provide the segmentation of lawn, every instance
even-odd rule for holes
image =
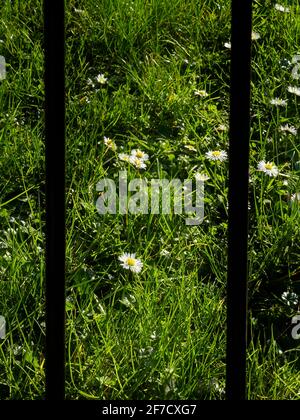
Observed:
[[[67,399],[225,399],[226,299],[229,89],[230,79],[230,0],[197,0],[189,2],[181,0],[68,0],[66,7],[66,214],[67,244],[66,257]],[[300,296],[300,148],[299,144],[300,58],[300,6],[297,0],[282,0],[281,6],[270,0],[253,1],[249,219],[249,299],[248,398],[254,400],[300,400],[300,328],[291,321],[299,312]],[[6,78],[0,81],[0,297],[0,314],[6,318],[6,335],[0,342],[0,399],[42,399],[44,395],[45,287],[45,192],[43,15],[41,2],[36,0],[14,1],[2,0],[0,8],[0,55],[6,59]],[[118,183],[119,171],[126,172],[128,181],[204,179],[204,217],[201,225],[186,225],[186,214],[121,212],[99,214],[97,183],[106,177]]]

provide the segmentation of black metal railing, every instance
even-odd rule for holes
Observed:
[[[246,356],[247,334],[247,250],[248,224],[248,173],[250,118],[250,65],[252,0],[232,0],[231,75],[230,141],[229,156],[229,210],[227,308],[226,399],[241,400],[246,399]],[[44,0],[45,50],[45,87],[46,141],[46,223],[47,227],[46,242],[46,400],[64,400],[65,378],[65,169],[65,98],[64,75],[64,1]]]
[[[64,52],[65,44],[64,35],[65,31],[64,24],[64,1],[44,0],[45,62],[45,115],[46,175],[46,398],[50,400],[64,400],[65,378],[65,80]]]
[[[247,265],[248,219],[248,195],[249,161],[250,111],[250,79],[251,57],[252,0],[232,0],[231,43],[231,67],[230,128],[229,163],[229,198],[228,245],[227,311],[227,343],[226,366],[226,399],[244,400],[246,396],[246,356],[247,334]]]

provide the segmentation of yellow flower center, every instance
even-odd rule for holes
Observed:
[[[145,155],[144,154],[142,151],[138,150],[136,153],[136,157],[141,158]]]
[[[127,264],[130,266],[134,266],[136,263],[134,258],[128,258],[127,260]]]
[[[220,156],[221,152],[219,151],[213,151],[212,154],[213,156],[218,157]]]
[[[142,163],[142,162],[138,157],[137,159],[136,157],[135,162],[136,167],[141,167]]]
[[[265,169],[270,170],[272,170],[273,166],[272,163],[266,163],[265,165]]]

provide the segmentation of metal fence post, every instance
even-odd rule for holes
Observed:
[[[228,238],[228,268],[227,291],[227,322],[226,385],[226,398],[232,400],[246,400],[246,356],[247,334],[247,271],[248,261],[247,254],[248,232],[248,198],[249,164],[250,109],[251,44],[252,6],[252,0],[232,0],[231,45],[231,88],[229,166],[229,215]]]
[[[45,139],[46,161],[46,400],[64,400],[65,376],[65,92],[64,69],[64,0],[44,0],[44,35],[45,57]]]

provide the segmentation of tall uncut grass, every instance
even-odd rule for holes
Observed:
[[[230,1],[186,0],[69,0],[66,5],[67,191],[67,301],[67,399],[224,399],[226,339],[226,298],[228,161],[214,161],[206,154],[211,151],[228,151],[229,86],[230,51],[227,44],[230,40]],[[300,91],[300,7],[298,1],[283,1],[284,11],[275,7],[275,1],[253,1],[253,39],[249,213],[249,302],[248,399],[300,399],[299,340],[292,337],[292,318],[297,314],[300,292],[299,204],[300,200],[299,95]],[[2,0],[0,6],[0,53],[7,61],[7,76],[0,83],[0,312],[7,320],[7,334],[0,342],[0,399],[41,399],[44,395],[44,369],[45,307],[44,284],[45,208],[43,44],[43,20],[41,2],[36,0],[18,1]],[[141,178],[193,179],[197,173],[205,174],[205,218],[200,226],[186,226],[184,214],[99,215],[95,205],[98,195],[95,184],[103,177],[117,179],[119,170],[128,170],[128,179]],[[137,148],[148,154],[145,170],[119,158],[121,153],[129,155]],[[119,257],[125,253],[134,253],[144,266],[138,274],[122,267]],[[288,102],[282,104],[272,101],[277,98]]]

